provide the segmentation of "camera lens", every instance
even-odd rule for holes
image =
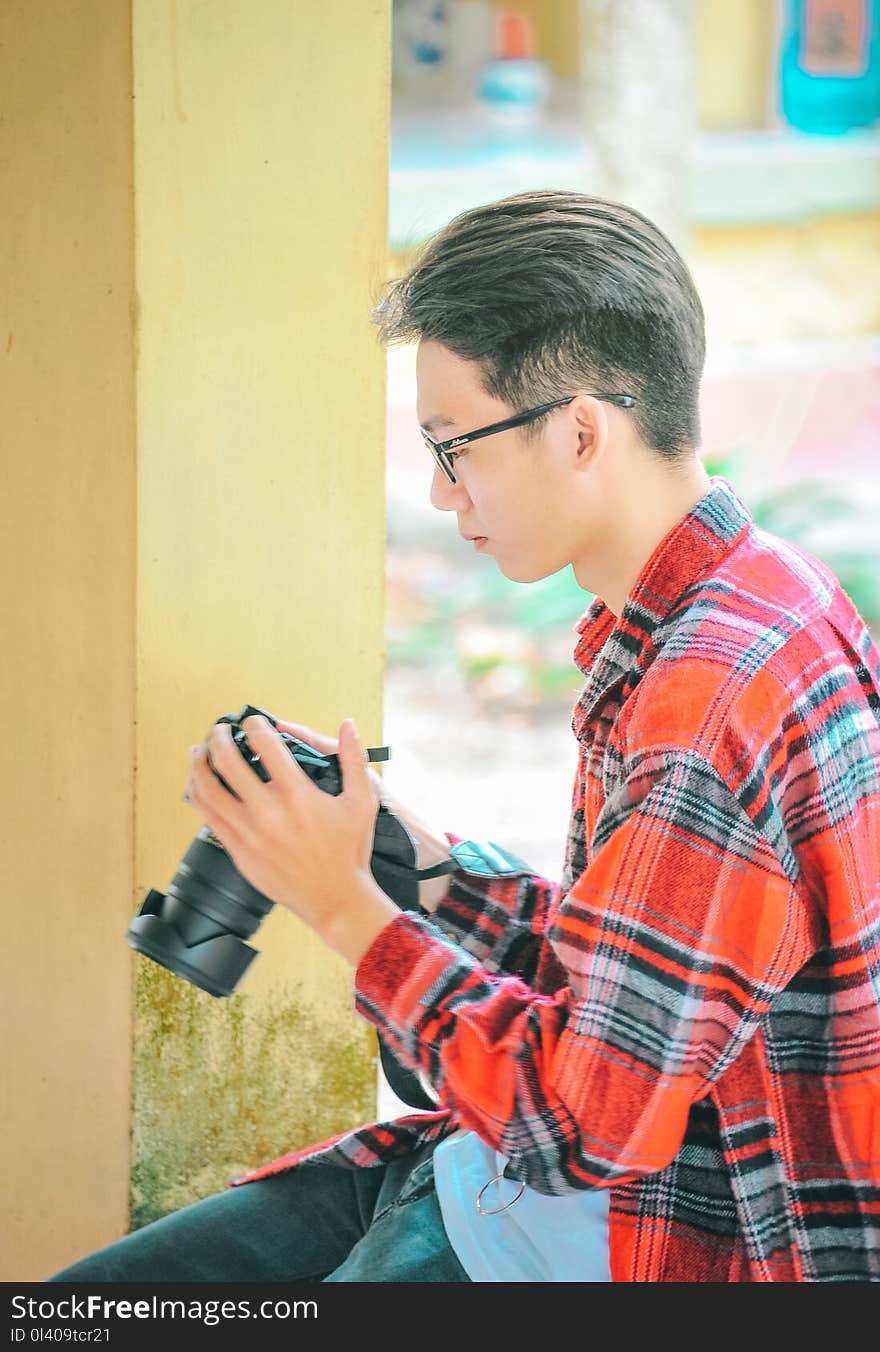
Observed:
[[[257,952],[245,942],[257,929],[274,903],[254,888],[240,874],[225,851],[206,826],[199,831],[182,858],[165,895],[152,889],[128,929],[129,944],[136,950],[213,995],[226,996],[232,994]]]

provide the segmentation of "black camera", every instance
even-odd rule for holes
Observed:
[[[151,888],[127,930],[130,947],[216,997],[229,996],[234,992],[257,953],[247,942],[275,904],[246,881],[207,825],[200,830],[182,858],[165,894]],[[407,829],[391,811],[381,805],[378,811],[370,867],[380,887],[402,908],[418,910],[418,882],[416,845]],[[337,754],[323,754],[289,734],[279,734],[290,752],[317,786],[332,795],[342,792],[341,768]],[[277,721],[263,710],[247,704],[238,714],[228,714],[216,721],[232,725],[234,745],[264,783],[270,777],[247,741],[242,724],[250,715],[262,715],[275,727]],[[376,763],[390,758],[388,747],[368,748],[368,760]]]
[[[232,996],[258,951],[246,943],[275,904],[247,882],[210,829],[205,825],[197,834],[178,865],[166,893],[151,888],[129,927],[127,937],[131,948],[215,997]],[[462,841],[451,847],[449,859],[419,871],[417,843],[397,816],[381,803],[376,818],[370,868],[379,886],[401,909],[419,911],[419,881],[458,869],[480,877],[509,877],[530,873],[528,864],[491,842]],[[334,795],[341,793],[342,777],[338,755],[321,753],[286,732],[279,734],[291,754],[319,788]],[[385,1075],[397,1096],[416,1108],[431,1109],[437,1105],[419,1077],[399,1063],[380,1037],[379,1050]],[[246,704],[238,714],[227,714],[216,721],[232,725],[234,742],[244,759],[265,783],[270,777],[248,742],[242,724],[250,715],[262,715],[277,730],[276,720],[262,709]],[[390,759],[389,747],[367,748],[368,761],[379,762]]]

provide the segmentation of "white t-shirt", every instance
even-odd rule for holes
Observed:
[[[473,1282],[610,1282],[608,1230],[608,1190],[590,1190],[558,1196],[545,1195],[510,1178],[489,1182],[503,1172],[507,1157],[494,1150],[472,1131],[460,1130],[441,1142],[433,1154],[437,1197],[451,1247]],[[482,1188],[481,1207],[489,1212],[518,1196],[507,1209],[494,1214],[481,1214],[476,1205]]]

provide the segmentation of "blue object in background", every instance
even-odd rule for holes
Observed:
[[[793,128],[813,133],[837,135],[873,125],[880,117],[880,0],[785,0],[784,23],[780,54],[781,113]]]
[[[393,32],[396,59],[405,61],[407,66],[438,66],[445,63],[448,55],[449,35],[449,13],[447,0],[397,0],[394,7]]]
[[[535,125],[540,118],[551,91],[551,78],[549,68],[536,54],[535,34],[530,18],[525,14],[514,11],[500,11],[497,20],[497,50],[495,58],[487,63],[480,73],[476,91],[479,104],[492,121],[521,126]]]

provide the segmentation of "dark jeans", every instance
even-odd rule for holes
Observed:
[[[255,1281],[374,1282],[469,1282],[447,1239],[434,1186],[432,1145],[409,1157],[384,1166],[348,1169],[325,1163],[314,1163],[227,1190],[157,1220],[51,1276],[49,1282],[240,1282]]]

